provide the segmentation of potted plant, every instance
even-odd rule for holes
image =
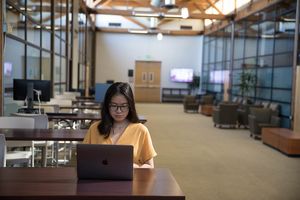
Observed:
[[[248,102],[249,102],[248,95],[249,97],[250,93],[253,89],[255,85],[256,81],[256,75],[250,72],[245,72],[244,70],[244,72],[240,74],[240,90],[241,94],[245,100],[246,97],[247,101]]]

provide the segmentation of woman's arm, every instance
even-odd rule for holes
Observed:
[[[134,163],[134,166],[132,167],[137,168],[154,168],[154,159],[152,158],[150,159],[144,163],[145,164],[139,165]]]

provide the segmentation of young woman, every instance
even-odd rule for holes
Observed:
[[[153,158],[157,155],[154,149],[149,131],[148,131],[147,127],[140,123],[136,111],[134,97],[130,86],[128,83],[116,82],[109,87],[106,93],[101,111],[101,121],[92,124],[85,137],[83,143],[92,144],[107,144],[128,145],[132,145],[134,148],[134,167],[149,168],[154,168],[154,163]]]

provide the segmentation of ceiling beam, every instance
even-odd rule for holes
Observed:
[[[243,9],[237,12],[236,15],[232,15],[232,19],[235,21],[237,21],[245,18],[257,12],[267,8],[278,3],[282,2],[284,0],[271,0],[273,1],[267,0],[262,0],[253,2],[252,3],[250,7],[246,7]],[[227,21],[220,21],[211,25],[212,26],[206,27],[205,26],[205,30],[204,34],[210,34],[225,27],[229,25],[230,21],[229,20]]]
[[[89,9],[89,12],[95,14],[112,15],[130,16],[134,16],[132,10],[124,10],[106,9],[99,9],[95,8],[97,9]],[[223,15],[215,14],[197,13],[190,13],[189,19],[210,19],[225,20],[227,16]],[[143,13],[148,14],[157,14],[157,13],[150,11],[146,12],[145,10]],[[171,13],[174,14],[181,14],[179,13]],[[172,14],[170,13],[164,13],[167,14]]]
[[[201,13],[205,13],[205,10],[196,3],[195,2],[193,3],[195,8],[198,9]]]
[[[191,36],[202,35],[203,33],[203,31],[185,30],[161,30],[157,29],[159,30],[152,30],[148,33],[146,34],[156,34],[160,32],[161,33],[165,35],[174,35],[181,36],[179,35],[186,36]],[[129,33],[129,30],[131,29],[123,28],[113,28],[100,27],[96,28],[96,31],[102,32],[117,33]]]
[[[100,3],[101,6],[105,6],[111,3],[113,1],[111,0],[102,0]]]
[[[93,3],[93,7],[94,7],[98,6],[101,2],[103,0],[95,0]]]
[[[212,7],[220,14],[223,14],[221,10],[219,10],[211,0],[207,0],[207,1],[211,6]]]

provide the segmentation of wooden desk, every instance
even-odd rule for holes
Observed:
[[[99,102],[97,102],[93,99],[79,99],[75,100],[72,100],[72,105],[78,105],[76,106],[83,105],[91,105],[98,106],[96,105],[100,106],[102,104]]]
[[[75,115],[60,115],[62,114],[54,115],[53,114],[49,115],[48,116],[49,121],[54,120],[73,120],[71,121],[86,120],[97,121],[101,120],[101,115],[86,113],[79,113]],[[141,123],[146,123],[147,121],[147,120],[144,116],[140,115],[138,116]]]
[[[87,131],[88,130],[76,129],[77,130],[71,129],[0,129],[0,134],[4,134],[7,141],[8,140],[25,140],[42,141],[83,141],[85,135]],[[42,166],[45,167],[47,166],[46,153],[46,149],[43,149],[42,158]],[[57,142],[55,144],[54,153],[55,151],[55,157],[58,158],[59,148],[59,143]],[[56,166],[58,166],[58,162],[56,162]]]
[[[50,115],[46,113],[48,116],[49,121],[54,120],[74,120],[72,121],[81,120],[101,120],[101,115],[93,114],[81,113],[70,115],[72,114],[67,114],[59,113],[56,115],[57,114],[52,114]]]
[[[83,141],[83,139],[87,131],[85,130],[79,129],[73,130],[75,129],[0,129],[0,134],[4,134],[7,141],[8,140],[28,140],[43,141],[47,140],[54,141]]]
[[[36,199],[75,200],[93,199],[110,200],[184,200],[185,196],[181,190],[175,179],[168,169],[134,169],[134,177],[132,181],[116,181],[94,180],[77,180],[76,168],[65,168],[0,168],[0,200],[10,199],[27,200]]]
[[[93,96],[76,96],[76,100],[95,100],[95,97]]]
[[[59,109],[68,109],[72,110],[76,109],[81,110],[87,109],[92,110],[101,110],[101,106],[99,105],[84,105],[76,106],[72,105],[74,106],[59,106]]]

